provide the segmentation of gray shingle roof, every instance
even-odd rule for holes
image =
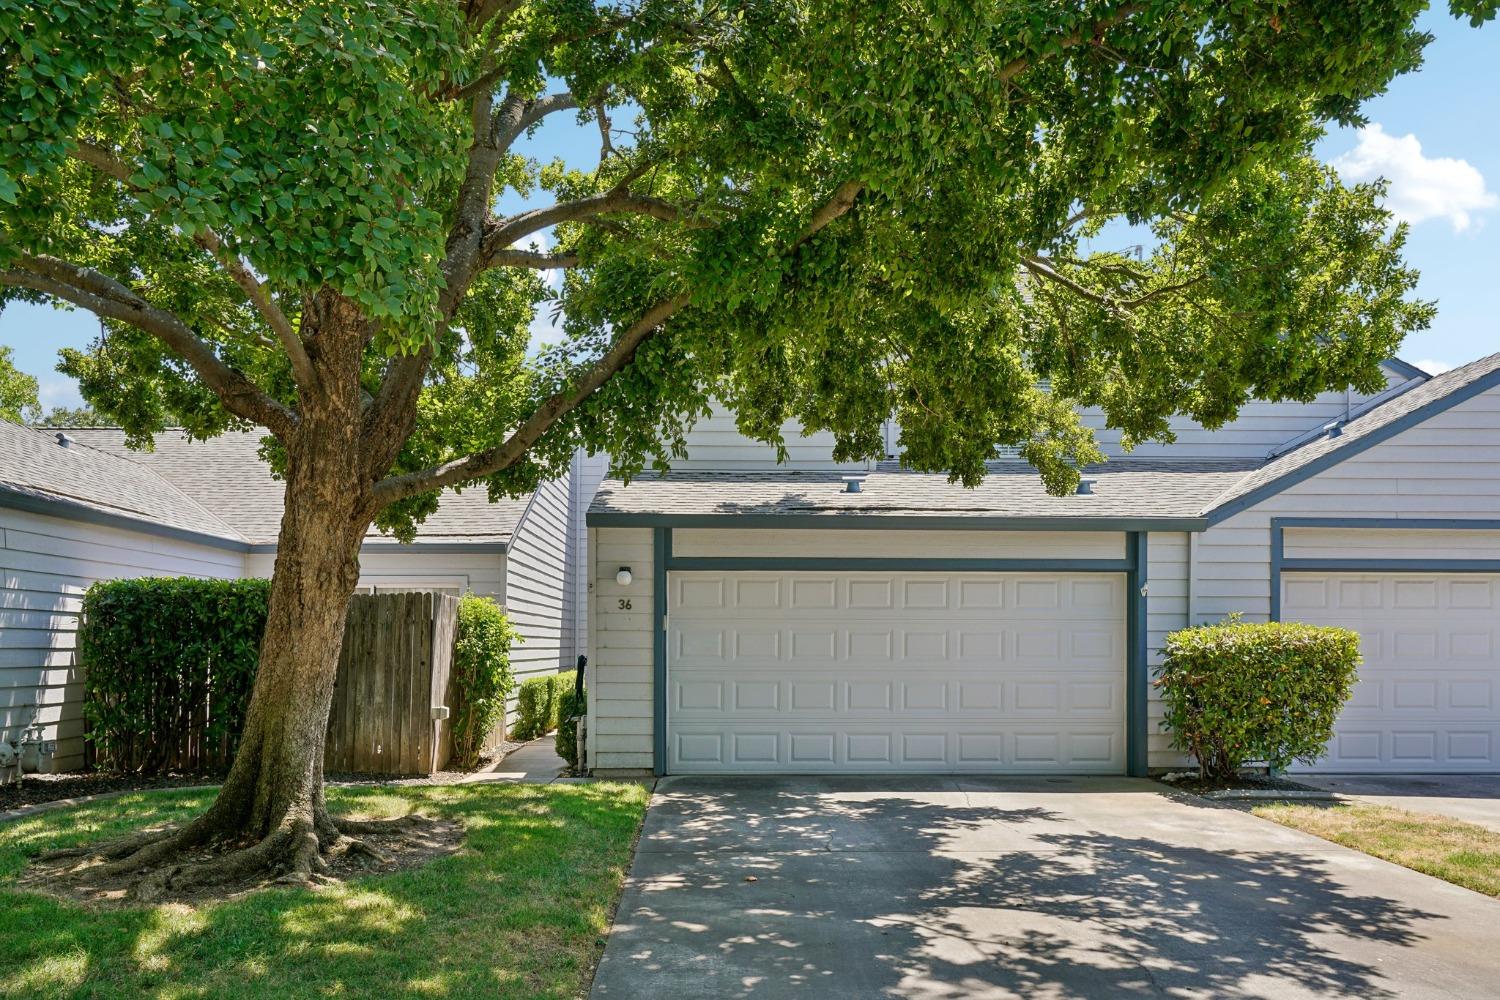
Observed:
[[[275,542],[283,509],[283,484],[273,478],[258,454],[261,432],[230,432],[205,441],[192,441],[182,431],[171,430],[155,436],[155,451],[143,452],[127,449],[123,431],[111,428],[82,428],[66,430],[79,444],[65,450],[52,443],[51,448],[92,456],[97,470],[132,468],[136,474],[174,489],[181,500],[215,518],[220,528],[255,545]],[[419,539],[427,541],[505,541],[511,537],[527,505],[527,498],[490,503],[483,488],[443,496],[438,510],[418,530]],[[25,431],[45,442],[52,440],[52,432]],[[154,512],[137,511],[149,520],[170,523]],[[19,474],[31,486],[26,470],[22,467]],[[372,530],[371,538],[382,537]]]
[[[640,477],[627,486],[617,480],[606,480],[593,502],[590,514],[901,516],[1056,518],[1196,518],[1205,505],[1255,466],[1244,461],[1121,460],[1088,469],[1085,477],[1094,480],[1092,495],[1048,496],[1035,470],[1023,462],[994,462],[983,484],[972,490],[949,482],[945,475],[904,471],[895,463],[882,463],[865,478],[861,493],[846,493],[840,472],[716,472],[682,471]]]
[[[152,522],[183,531],[240,541],[246,540],[235,528],[171,483],[146,467],[76,443],[66,448],[58,443],[55,432],[44,432],[0,421],[0,485],[9,492],[39,499],[59,499],[104,513]]]
[[[1421,384],[1342,425],[1337,435],[1317,438],[1265,464],[1229,487],[1204,510],[1206,514],[1234,503],[1265,487],[1317,465],[1336,460],[1340,452],[1362,449],[1414,422],[1422,420],[1472,393],[1500,384],[1500,352],[1426,380]]]

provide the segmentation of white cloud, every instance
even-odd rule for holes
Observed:
[[[1377,122],[1361,129],[1355,148],[1334,158],[1332,164],[1346,180],[1364,182],[1384,178],[1390,183],[1384,206],[1400,219],[1414,224],[1435,218],[1447,218],[1456,233],[1465,231],[1474,223],[1473,215],[1500,205],[1500,197],[1488,190],[1483,175],[1465,160],[1445,157],[1429,158],[1423,154],[1421,144],[1413,134],[1398,137],[1387,134]]]
[[[1456,366],[1449,363],[1437,360],[1429,359],[1422,359],[1413,362],[1414,365],[1431,375],[1438,375],[1448,371]]]
[[[77,384],[73,379],[47,378],[43,377],[40,381],[38,396],[40,404],[45,411],[55,407],[79,408],[85,405]]]

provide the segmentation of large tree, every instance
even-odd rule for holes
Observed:
[[[242,0],[0,0],[0,283],[7,297],[65,302],[98,313],[107,330],[91,351],[65,355],[90,404],[143,443],[171,421],[200,436],[251,424],[268,430],[287,497],[260,666],[237,759],[214,806],[183,830],[115,848],[117,868],[149,870],[224,837],[252,844],[210,866],[163,868],[182,886],[268,865],[307,875],[346,839],[324,805],[320,768],[335,667],[361,540],[372,522],[405,538],[451,486],[515,496],[560,471],[575,448],[606,450],[625,474],[681,454],[684,430],[715,396],[734,408],[743,431],[775,443],[785,418],[835,433],[839,458],[878,456],[880,420],[898,415],[907,463],[976,484],[997,444],[1017,445],[1053,491],[1067,491],[1098,452],[1073,409],[1098,405],[1131,441],[1166,436],[1173,413],[1220,425],[1250,397],[1306,399],[1322,389],[1383,386],[1378,363],[1429,316],[1374,187],[1347,187],[1311,153],[1326,124],[1358,122],[1361,103],[1421,61],[1415,0],[879,0],[858,4],[812,0],[374,0],[352,5]],[[523,135],[569,120],[598,130],[597,161],[539,163],[516,153]],[[1142,254],[1090,250],[1117,219],[1152,229]],[[537,309],[562,311],[560,343],[529,351],[527,328]],[[1478,23],[1494,14],[1495,0],[1453,0],[1453,11]],[[524,196],[524,211],[497,212],[505,191]]]
[[[39,413],[39,384],[36,378],[16,368],[13,361],[13,348],[0,345],[0,418],[15,423],[19,423]]]

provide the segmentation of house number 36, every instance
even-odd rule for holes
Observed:
[[[632,607],[632,603],[630,599],[626,598],[622,598],[618,600],[618,606],[619,610],[630,610]]]

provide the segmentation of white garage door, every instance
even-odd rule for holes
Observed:
[[[1364,661],[1353,695],[1338,722],[1328,755],[1315,769],[1330,772],[1500,772],[1500,718],[1496,711],[1500,693],[1500,574],[1340,574],[1296,572],[1283,577],[1283,619],[1347,627],[1361,632]]]
[[[680,572],[669,578],[668,679],[668,772],[1024,772],[1122,773],[1125,767],[1125,591],[1123,575],[752,572]]]

